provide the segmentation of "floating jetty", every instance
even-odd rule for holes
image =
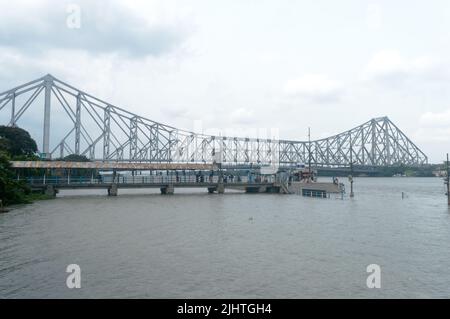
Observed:
[[[339,194],[344,193],[345,189],[342,184],[328,183],[312,182],[314,183],[292,182],[289,186],[289,191],[291,194],[295,194],[304,196],[309,197],[316,197],[325,198],[332,194]]]
[[[331,194],[341,194],[345,192],[344,184],[340,183],[337,178],[333,178],[333,182],[317,182],[317,171],[311,169],[306,167],[301,167],[296,169],[287,171],[286,173],[288,177],[287,190],[288,193],[293,194],[300,195],[308,197],[314,197],[327,198]]]

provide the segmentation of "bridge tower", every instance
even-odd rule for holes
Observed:
[[[51,101],[51,97],[53,81],[53,77],[51,75],[47,75],[44,80],[45,93],[44,108],[44,114],[43,137],[43,146],[42,151],[45,158],[49,159],[51,158],[50,149],[50,123]]]

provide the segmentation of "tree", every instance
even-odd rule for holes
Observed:
[[[9,142],[10,141],[0,136],[0,151],[3,151],[5,153],[9,153],[9,149],[10,147]]]
[[[30,156],[34,155],[37,151],[37,145],[28,132],[20,128],[16,127],[0,126],[0,149],[9,154],[13,157],[18,156]]]
[[[27,203],[28,201],[26,197],[30,192],[30,189],[22,182],[16,180],[14,174],[13,170],[11,168],[10,159],[8,155],[4,152],[0,152],[0,198],[5,206],[7,205],[23,203]]]
[[[86,156],[82,155],[71,154],[63,158],[62,160],[68,162],[90,162],[90,161]]]
[[[66,162],[90,162],[90,161],[86,156],[82,155],[71,154],[63,158],[62,160]],[[77,168],[79,169],[71,169],[70,172],[73,176],[90,176],[94,174],[97,175],[96,171],[97,170]]]

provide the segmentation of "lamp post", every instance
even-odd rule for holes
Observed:
[[[353,169],[352,165],[353,166],[351,162],[350,166],[351,164],[351,175],[349,176],[350,186],[350,197],[352,198],[354,197],[353,184]]]
[[[311,182],[311,148],[311,131],[309,126],[308,131],[308,182]]]
[[[350,144],[350,174],[349,178],[350,186],[350,197],[352,198],[354,197],[353,186],[353,167],[352,152],[353,154],[352,148],[352,144]]]
[[[450,182],[449,169],[449,154],[447,153],[446,170],[447,176],[446,176],[447,194],[448,204],[450,207],[450,185],[449,180]]]

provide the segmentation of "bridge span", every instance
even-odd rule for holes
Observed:
[[[46,76],[0,93],[0,124],[12,126],[20,126],[29,131],[35,139],[42,140],[40,151],[43,157],[47,159],[62,158],[71,154],[84,155],[94,161],[169,163],[210,163],[214,162],[229,163],[290,165],[298,163],[310,163],[317,167],[347,167],[351,164],[370,167],[400,165],[419,166],[427,163],[427,156],[387,117],[375,118],[351,129],[327,138],[313,141],[300,141],[204,135],[166,125],[133,113],[100,99],[50,75]]]

